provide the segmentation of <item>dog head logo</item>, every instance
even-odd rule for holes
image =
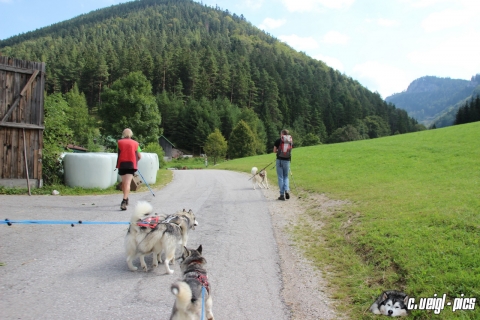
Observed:
[[[393,317],[402,317],[408,315],[408,311],[407,307],[408,297],[405,293],[393,290],[394,291],[384,291],[370,307],[370,311],[375,314],[379,314],[388,316]]]

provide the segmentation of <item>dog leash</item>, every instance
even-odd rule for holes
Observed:
[[[137,169],[137,171],[141,177],[148,188],[154,197],[155,197],[155,195],[150,187],[141,173],[140,170]]]
[[[205,309],[205,290],[206,290],[205,286],[202,285],[202,307],[201,316],[201,320],[204,320],[204,316],[205,312],[204,307]]]
[[[13,224],[27,224],[46,225],[48,224],[53,225],[68,224],[72,226],[72,227],[76,224],[95,225],[106,224],[123,225],[127,225],[131,222],[121,221],[86,221],[78,220],[74,221],[64,220],[12,220],[6,219],[0,222],[0,224],[7,224],[9,227]]]
[[[262,171],[269,167],[270,165],[276,161],[277,160],[273,161],[266,166],[260,170],[254,175],[250,178],[247,180],[250,180]]]

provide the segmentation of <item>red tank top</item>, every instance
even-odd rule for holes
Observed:
[[[125,139],[118,140],[118,151],[117,168],[122,169],[137,169],[137,151],[140,144],[134,140],[127,138],[123,138]]]

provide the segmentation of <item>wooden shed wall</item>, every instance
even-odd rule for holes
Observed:
[[[0,56],[0,184],[11,186],[26,185],[27,171],[32,184],[39,187],[42,185],[42,155],[44,120],[45,63],[26,61]],[[27,169],[25,165],[25,153],[26,151]]]

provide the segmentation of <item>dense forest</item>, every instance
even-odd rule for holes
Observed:
[[[480,96],[478,95],[477,94],[476,98],[471,97],[473,98],[471,100],[466,102],[464,105],[459,108],[456,114],[455,121],[455,125],[468,123],[473,122],[480,121]]]
[[[292,131],[297,146],[365,139],[425,129],[404,111],[383,100],[378,93],[373,93],[351,78],[304,54],[295,50],[249,23],[245,18],[218,7],[210,7],[188,0],[140,0],[109,7],[40,29],[0,41],[0,54],[20,59],[47,62],[47,95],[54,95],[57,100],[72,90],[85,100],[89,115],[97,119],[86,123],[99,127],[96,138],[93,130],[88,130],[90,137],[75,137],[75,142],[86,144],[94,138],[106,144],[119,136],[122,126],[143,127],[143,133],[135,135],[143,145],[163,134],[179,148],[199,154],[209,134],[218,128],[227,141],[242,119],[255,137],[255,155],[269,151],[280,130],[285,127]],[[134,104],[127,94],[138,94]]]

